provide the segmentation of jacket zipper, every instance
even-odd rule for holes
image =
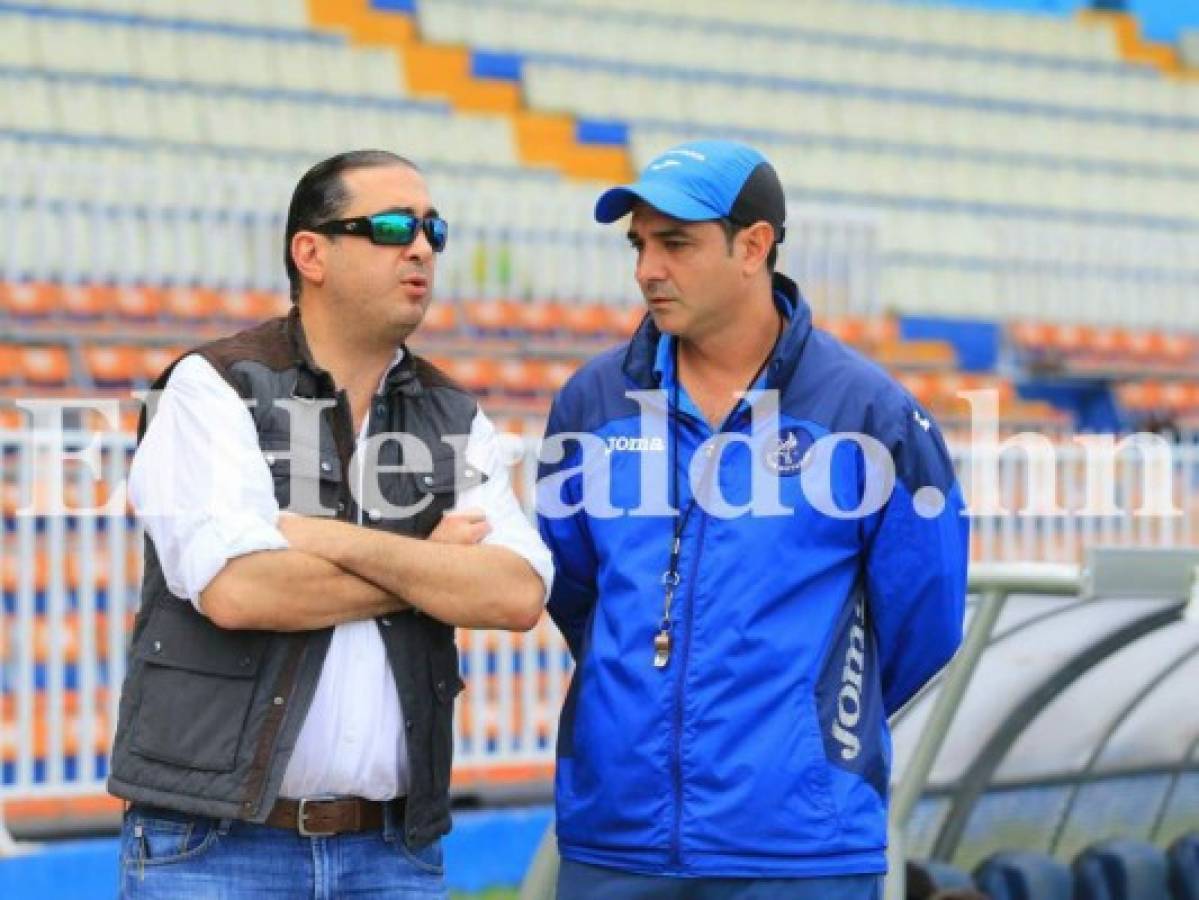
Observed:
[[[687,614],[683,640],[680,647],[679,672],[676,682],[674,714],[674,750],[672,762],[674,797],[674,809],[671,851],[671,864],[676,867],[681,867],[682,766],[681,755],[683,716],[683,695],[690,648],[694,615],[694,596],[699,563],[705,535],[708,516],[701,506],[695,555],[690,568],[686,610]],[[718,431],[712,433],[711,438],[726,432],[740,408],[740,401]],[[704,480],[710,482],[713,471],[719,468],[713,463],[714,453],[704,471]]]

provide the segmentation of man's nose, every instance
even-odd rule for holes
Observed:
[[[635,269],[635,278],[643,287],[652,281],[664,280],[667,276],[663,266],[662,255],[649,248],[645,248],[639,253]]]
[[[412,243],[405,248],[405,258],[412,260],[419,260],[426,263],[430,262],[434,255],[434,251],[422,226],[418,232]]]

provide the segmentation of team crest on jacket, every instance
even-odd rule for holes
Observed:
[[[813,439],[805,429],[783,429],[774,440],[767,441],[763,456],[766,467],[780,476],[797,474],[807,467],[811,459]]]

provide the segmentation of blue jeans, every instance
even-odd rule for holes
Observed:
[[[404,844],[402,825],[388,812],[383,829],[307,839],[294,831],[232,820],[220,820],[135,804],[125,814],[121,836],[119,897],[133,900],[255,900],[266,897],[323,900],[342,896],[439,900],[447,898],[440,840],[420,849],[410,849]]]
[[[862,875],[815,878],[746,879],[738,878],[700,878],[696,879],[641,875],[562,859],[559,874],[557,900],[686,900],[882,900],[882,877],[874,875]]]

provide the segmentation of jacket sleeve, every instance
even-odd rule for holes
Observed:
[[[537,501],[539,530],[553,558],[554,578],[547,606],[548,612],[564,636],[574,658],[579,660],[587,624],[593,611],[597,595],[597,559],[585,511],[581,508],[569,511],[582,503],[582,474],[566,475],[570,470],[578,467],[582,454],[580,443],[561,437],[578,431],[578,425],[568,413],[563,391],[555,400],[549,415],[538,475]]]
[[[872,519],[865,557],[865,573],[868,599],[880,661],[881,681],[886,716],[893,715],[952,658],[962,639],[969,546],[969,525],[950,457],[936,425],[906,396],[883,431],[894,468],[894,488],[886,504]]]

